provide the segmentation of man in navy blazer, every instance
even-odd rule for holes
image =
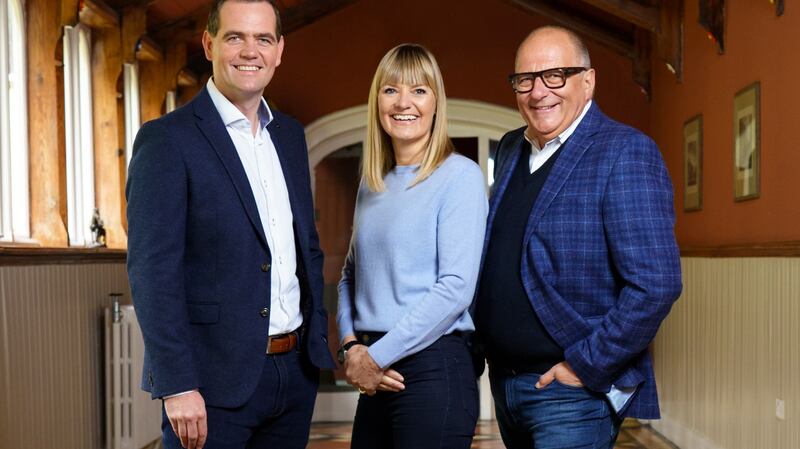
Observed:
[[[530,34],[518,49],[515,72],[510,78],[525,127],[507,133],[500,142],[495,159],[495,177],[475,312],[478,336],[489,364],[491,386],[502,437],[507,448],[613,448],[623,416],[657,418],[659,414],[654,375],[648,347],[681,290],[680,257],[674,236],[673,190],[668,173],[656,144],[641,132],[607,118],[592,100],[596,78],[586,48],[576,34],[560,27],[543,27]]]
[[[135,142],[127,185],[129,242],[128,269],[134,304],[145,341],[143,388],[164,402],[163,439],[166,448],[305,448],[321,369],[334,367],[327,345],[327,316],[322,304],[322,256],[315,227],[304,131],[298,122],[268,107],[262,95],[280,61],[284,44],[278,12],[271,1],[215,0],[203,38],[204,52],[213,65],[213,78],[189,104],[141,127]]]

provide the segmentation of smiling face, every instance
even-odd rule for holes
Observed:
[[[538,140],[540,147],[557,136],[572,124],[580,115],[587,102],[592,98],[594,87],[594,70],[591,69],[568,78],[565,86],[555,89],[546,88],[540,79],[534,79],[534,88],[529,92],[516,95],[518,108],[528,127],[526,131],[527,137]],[[584,65],[573,43],[564,31],[551,29],[535,32],[523,42],[518,51],[515,72],[533,72],[562,67],[579,67]]]
[[[247,2],[229,1],[223,4],[219,12],[219,29],[214,37],[206,30],[203,35],[203,44],[206,58],[212,62],[214,82],[222,94],[237,106],[255,101],[260,101],[264,89],[269,83],[277,66],[280,65],[284,41],[276,37],[276,17],[272,6],[266,2]]]
[[[436,98],[432,88],[426,85],[412,85],[399,82],[382,85],[378,94],[378,115],[382,128],[389,136],[396,151],[413,146],[415,150],[421,151],[431,135],[436,107]]]

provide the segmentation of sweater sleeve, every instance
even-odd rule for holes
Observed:
[[[420,351],[433,343],[444,334],[468,308],[472,300],[477,279],[488,208],[483,176],[478,166],[470,162],[469,165],[458,164],[455,171],[450,174],[447,187],[442,191],[444,196],[437,212],[436,248],[438,269],[435,283],[423,298],[406,312],[389,332],[369,348],[369,353],[380,367],[385,369],[402,358]]]

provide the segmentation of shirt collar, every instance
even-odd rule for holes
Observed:
[[[578,126],[590,108],[593,100],[589,100],[580,115],[573,123],[554,139],[545,143],[544,147],[539,148],[537,140],[528,137],[527,132],[523,134],[525,139],[532,145],[532,151],[536,154],[544,148],[552,145],[559,146],[568,139]]]
[[[239,109],[219,91],[211,77],[208,81],[206,86],[212,101],[219,113],[223,121],[226,126],[233,126],[239,122],[244,125],[249,129],[249,121]],[[262,128],[266,127],[273,119],[272,113],[265,99],[262,97],[258,112],[259,121]]]

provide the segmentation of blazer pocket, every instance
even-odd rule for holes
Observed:
[[[219,316],[220,306],[216,303],[197,303],[187,302],[189,321],[192,324],[213,324],[219,322]]]

